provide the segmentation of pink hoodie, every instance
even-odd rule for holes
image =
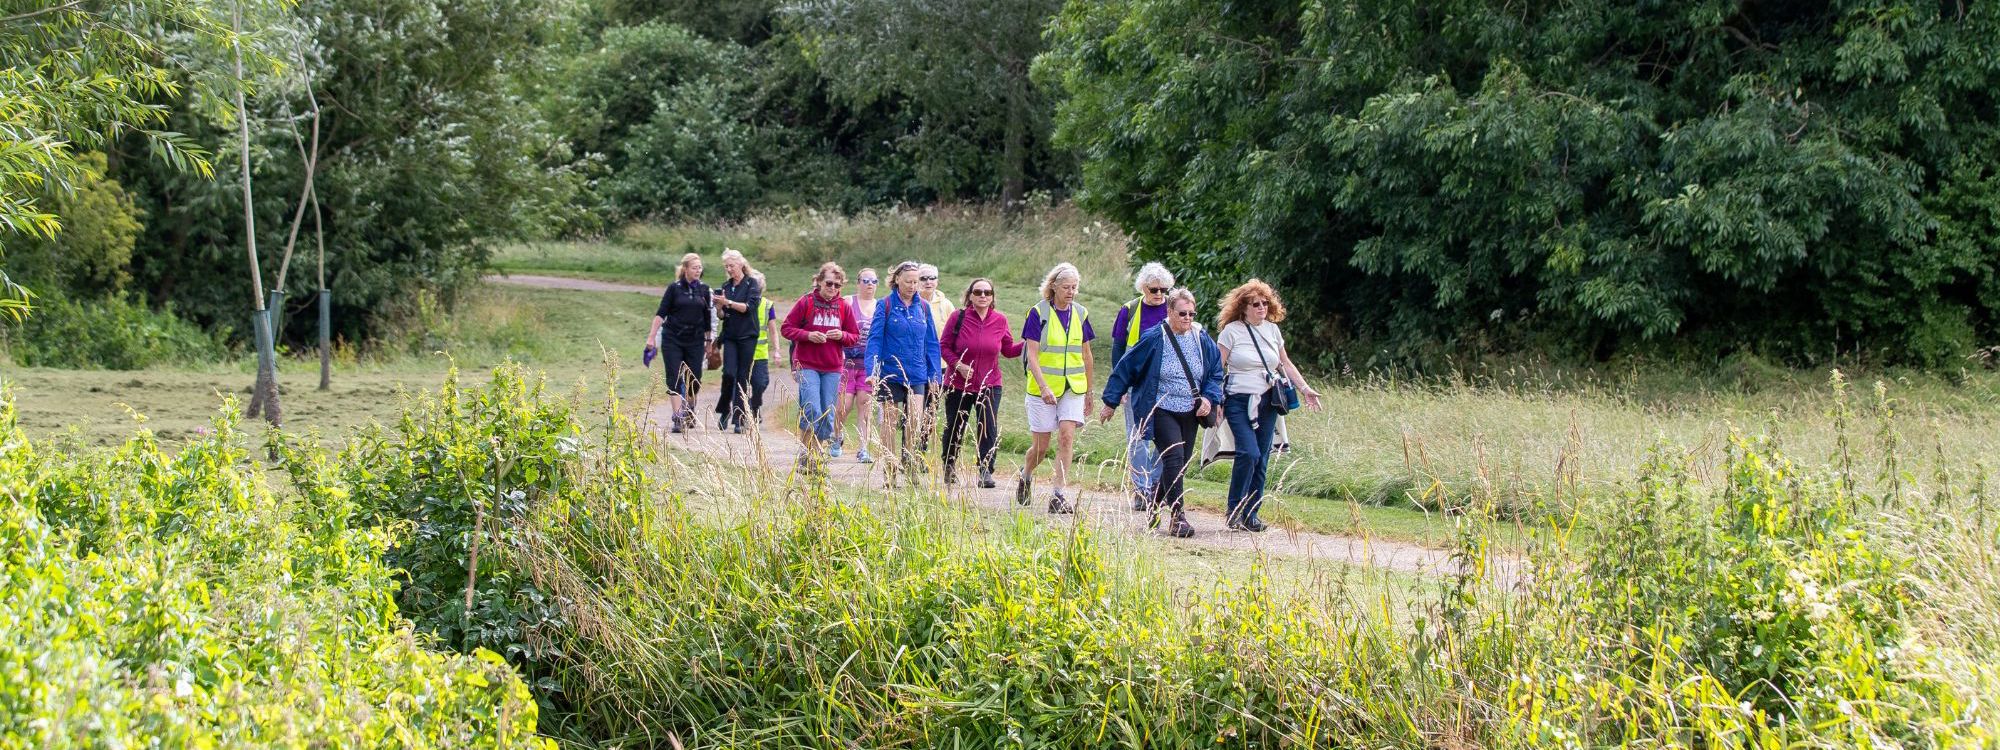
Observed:
[[[1005,315],[996,310],[990,310],[984,318],[968,310],[960,310],[948,318],[943,330],[941,348],[946,367],[948,387],[959,391],[973,392],[1002,385],[1002,377],[998,367],[1000,358],[1019,358],[1024,345],[1014,338]],[[955,366],[962,362],[972,367],[973,373],[970,378],[961,377]]]

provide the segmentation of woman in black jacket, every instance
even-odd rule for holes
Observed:
[[[711,290],[701,280],[703,265],[699,254],[687,253],[681,260],[676,280],[666,287],[647,338],[647,349],[658,349],[666,376],[672,420],[671,431],[679,434],[692,418],[692,404],[704,364],[706,343],[713,338],[711,318]]]
[[[719,400],[722,406],[722,421],[718,429],[733,424],[733,432],[740,434],[746,430],[747,403],[760,321],[758,317],[763,286],[751,275],[753,271],[742,254],[734,249],[726,249],[722,255],[728,280],[713,292],[721,323],[721,329],[718,334],[723,356],[723,389]]]

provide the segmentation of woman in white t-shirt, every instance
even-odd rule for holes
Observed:
[[[1265,490],[1280,392],[1276,389],[1281,379],[1293,384],[1305,405],[1315,410],[1321,408],[1320,394],[1307,384],[1289,356],[1277,324],[1286,314],[1276,292],[1262,280],[1253,279],[1228,293],[1222,305],[1217,342],[1225,368],[1223,418],[1234,439],[1235,449],[1228,492],[1226,517],[1231,530],[1263,531],[1268,527],[1257,517]]]

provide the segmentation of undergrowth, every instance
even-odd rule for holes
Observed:
[[[858,497],[775,471],[738,481],[660,462],[616,400],[587,410],[503,369],[487,387],[456,388],[412,404],[410,417],[344,453],[322,492],[345,487],[364,506],[417,523],[391,556],[415,562],[404,584],[421,624],[457,643],[504,632],[510,657],[534,675],[548,731],[579,743],[626,747],[1919,747],[1993,747],[2000,677],[1990,608],[2000,584],[1983,478],[1945,477],[1866,483],[1798,468],[1768,439],[1733,438],[1716,485],[1695,482],[1692,454],[1663,450],[1618,492],[1587,496],[1530,550],[1520,580],[1494,581],[1475,518],[1492,513],[1498,493],[1479,496],[1457,541],[1463,567],[1414,618],[1333,605],[1336,596],[1280,594],[1257,576],[1175,596],[1155,572],[1107,557],[1091,529],[980,516],[922,494]],[[758,511],[704,521],[707,504],[749,505]],[[451,604],[469,586],[476,607]]]

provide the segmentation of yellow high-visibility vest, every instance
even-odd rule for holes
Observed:
[[[1090,389],[1084,365],[1084,328],[1088,313],[1081,304],[1071,303],[1069,326],[1062,327],[1054,310],[1046,300],[1037,304],[1033,310],[1040,320],[1042,328],[1038,363],[1055,396],[1060,397],[1070,392],[1085,393]],[[1030,396],[1040,396],[1043,392],[1032,375],[1028,378],[1027,391]]]
[[[774,305],[768,297],[763,297],[760,302],[758,318],[758,337],[753,356],[753,361],[763,361],[769,359],[769,322],[772,318]]]

